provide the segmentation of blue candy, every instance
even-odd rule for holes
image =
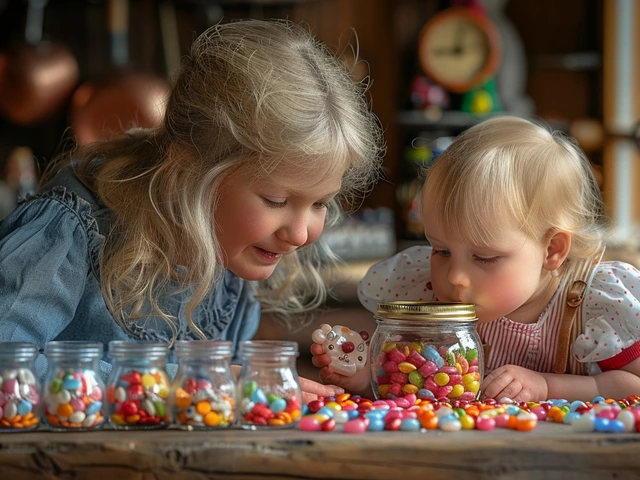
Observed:
[[[92,415],[98,413],[100,410],[102,406],[102,402],[98,401],[96,401],[89,404],[86,408],[85,413],[88,415]]]
[[[399,429],[402,431],[420,431],[421,427],[421,425],[418,419],[410,418],[408,419],[404,419],[401,424]]]
[[[268,404],[268,402],[266,396],[262,390],[258,388],[251,394],[250,398],[251,402],[255,403],[259,403]]]

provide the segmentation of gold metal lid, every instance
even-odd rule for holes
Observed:
[[[477,320],[474,304],[434,302],[398,301],[396,302],[381,302],[377,304],[377,312],[379,317],[386,318],[392,318],[418,320],[447,321],[469,322]]]

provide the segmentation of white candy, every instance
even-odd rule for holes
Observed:
[[[55,395],[56,397],[56,401],[60,404],[65,404],[70,402],[71,398],[71,394],[68,390],[62,389]]]
[[[10,402],[5,405],[4,410],[4,418],[8,420],[12,419],[16,416],[17,412],[17,406],[14,402]]]
[[[96,420],[96,415],[94,414],[90,415],[87,415],[84,419],[82,423],[84,427],[92,427]]]
[[[78,424],[83,423],[87,415],[83,412],[77,411],[75,412],[69,416],[69,422]]]
[[[120,403],[125,401],[127,398],[126,392],[124,388],[122,387],[117,387],[114,394],[115,400]]]
[[[141,408],[146,412],[152,417],[156,415],[156,409],[154,405],[149,399],[146,398],[141,401]]]

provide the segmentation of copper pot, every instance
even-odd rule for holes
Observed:
[[[61,109],[72,93],[78,81],[79,69],[76,59],[66,47],[59,43],[42,41],[42,21],[46,0],[30,0],[27,14],[26,43],[11,51],[0,53],[0,110],[11,122],[25,126],[35,124],[48,119]]]
[[[124,68],[128,61],[128,0],[109,0],[109,27],[111,39],[111,52],[112,62],[117,69],[101,78],[82,85],[73,93],[70,116],[70,122],[79,145],[84,145],[100,140],[106,140],[118,135],[132,127],[154,127],[162,122],[166,103],[168,99],[169,85],[164,79],[151,74],[133,72]]]

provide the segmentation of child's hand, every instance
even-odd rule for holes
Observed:
[[[324,385],[306,378],[300,377],[299,379],[302,392],[302,400],[305,405],[312,401],[317,399],[319,397],[327,397],[339,395],[344,393],[344,389],[333,385]]]
[[[372,394],[370,382],[370,376],[368,359],[364,367],[351,376],[344,376],[333,371],[330,366],[332,360],[330,356],[324,352],[322,345],[318,344],[312,344],[310,350],[313,355],[312,360],[313,365],[321,369],[319,373],[321,381],[325,384],[337,385],[343,388],[350,393],[357,394],[370,398]]]
[[[546,400],[548,396],[548,386],[545,377],[541,374],[519,366],[511,365],[505,365],[494,370],[486,377],[482,383],[482,387],[483,397],[493,398],[499,400],[504,397],[509,398],[517,402],[522,402]]]

